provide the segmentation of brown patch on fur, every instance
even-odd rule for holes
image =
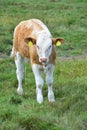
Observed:
[[[36,64],[34,63],[38,64],[42,64],[39,62],[39,59],[36,48],[36,45],[34,45],[28,48],[31,50],[29,51],[31,62],[31,64]]]
[[[30,49],[28,45],[26,44],[25,39],[29,37],[35,38],[36,39],[37,38],[37,34],[33,32],[34,29],[38,31],[37,32],[40,30],[44,30],[43,29],[38,23],[33,20],[27,20],[29,21],[24,21],[20,23],[19,24],[16,28],[14,32],[14,40],[13,41],[15,52],[19,51],[20,53],[23,57],[27,57],[30,58],[29,51]]]
[[[52,54],[51,52],[49,63],[51,64],[55,64],[56,54],[55,45],[53,45],[52,50]]]

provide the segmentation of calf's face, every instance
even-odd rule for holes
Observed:
[[[39,62],[45,65],[48,64],[50,55],[51,55],[52,51],[52,46],[57,44],[58,42],[63,43],[64,41],[64,39],[62,38],[49,38],[51,37],[48,38],[44,37],[41,38],[41,37],[36,40],[32,38],[28,38],[24,40],[28,43],[31,42],[32,44],[36,44],[36,47],[37,53],[39,57]]]
[[[43,64],[47,64],[49,61],[49,56],[51,55],[52,51],[52,39],[50,38],[38,38],[36,42],[36,45],[37,53],[39,57],[39,62],[41,62]]]

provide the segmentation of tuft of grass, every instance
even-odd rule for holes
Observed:
[[[24,118],[23,116],[23,120],[22,117],[20,120],[19,118],[19,123],[22,127],[23,128],[27,130],[35,130],[33,129],[37,130],[40,129],[47,130],[45,129],[49,130],[53,127],[52,126],[51,122],[48,122],[41,119],[37,117],[33,116],[34,117],[30,116],[27,112],[27,114]]]
[[[22,103],[22,102],[21,98],[20,98],[16,96],[12,96],[9,101],[10,103],[14,104],[18,104]]]

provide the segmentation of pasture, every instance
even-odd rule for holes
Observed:
[[[33,0],[0,0],[0,130],[87,130],[87,53],[87,1],[85,0],[44,0],[46,1],[40,0],[37,1]],[[9,58],[10,52],[12,47],[13,33],[15,27],[20,21],[25,20],[32,18],[37,18],[41,20],[46,24],[53,35],[55,37],[59,36],[65,38],[65,44],[61,46],[56,48],[57,53],[57,57],[54,75],[54,82],[53,86],[56,99],[55,103],[49,103],[47,99],[47,87],[45,83],[43,90],[44,97],[44,101],[40,106],[36,101],[35,82],[31,67],[29,63],[24,64],[25,68],[25,74],[23,82],[24,94],[23,96],[19,96],[16,92],[17,86],[17,80],[15,72],[16,68],[15,69],[14,59]]]

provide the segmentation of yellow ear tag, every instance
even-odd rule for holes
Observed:
[[[61,44],[61,42],[59,41],[57,41],[56,46],[60,46]]]
[[[32,41],[29,41],[28,44],[28,46],[32,46],[33,45]]]

